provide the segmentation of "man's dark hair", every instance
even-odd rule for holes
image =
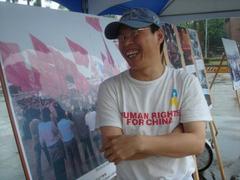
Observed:
[[[159,30],[159,27],[154,24],[152,24],[151,26],[150,24],[150,29],[152,33],[157,32],[155,31]]]
[[[46,122],[51,120],[51,115],[50,117],[51,112],[50,112],[49,108],[45,107],[42,111],[42,119],[45,123]]]
[[[152,33],[154,33],[160,29],[159,27],[154,24],[152,24],[151,26],[150,24],[150,29]],[[160,54],[163,50],[164,40],[160,46]]]
[[[56,103],[54,106],[55,109],[57,114],[57,119],[58,123],[61,119],[66,119],[66,115],[64,110],[59,103]]]

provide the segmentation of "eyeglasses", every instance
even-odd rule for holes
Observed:
[[[131,30],[127,33],[120,33],[118,36],[118,41],[121,42],[125,41],[130,38],[136,38],[140,33],[142,31],[149,29],[149,27],[144,27],[146,28],[133,29]]]

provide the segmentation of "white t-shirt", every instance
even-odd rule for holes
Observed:
[[[92,111],[88,112],[85,116],[85,121],[88,126],[90,131],[94,131],[95,130],[96,118],[96,111]]]
[[[199,82],[195,76],[188,74],[182,70],[178,70],[167,67],[161,77],[152,81],[141,81],[134,79],[130,76],[129,71],[124,72],[103,82],[99,88],[97,106],[97,119],[96,123],[97,127],[110,126],[122,128],[125,135],[134,135],[138,134],[143,135],[161,135],[169,133],[180,123],[184,123],[194,121],[209,121],[212,119]],[[192,156],[189,156],[181,158],[175,158],[160,156],[154,156],[141,160],[123,161],[117,165],[117,173],[118,179],[125,180],[153,180],[157,179],[176,180],[185,180],[190,178],[195,169],[194,162]]]

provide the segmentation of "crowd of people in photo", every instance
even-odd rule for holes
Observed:
[[[106,161],[100,151],[101,139],[100,134],[96,128],[95,130],[95,123],[96,113],[95,109],[94,98],[89,95],[89,97],[83,96],[82,102],[72,99],[68,96],[61,96],[58,100],[50,98],[44,98],[37,96],[33,96],[26,98],[24,98],[16,102],[21,108],[21,113],[17,114],[22,116],[22,134],[24,141],[29,141],[32,145],[32,154],[34,154],[34,159],[32,159],[34,164],[31,168],[31,172],[35,172],[35,179],[41,180],[46,179],[47,173],[43,169],[44,164],[48,164],[48,167],[51,168],[56,180],[75,179],[90,171]],[[43,162],[43,155],[45,155],[47,162]]]

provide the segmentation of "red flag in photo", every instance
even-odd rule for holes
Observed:
[[[6,74],[7,81],[12,84],[20,87],[22,91],[35,91],[39,90],[41,86],[40,81],[40,75],[38,71],[36,69],[32,68],[31,69],[27,68],[25,62],[24,63],[24,58],[20,52],[20,49],[18,45],[14,43],[12,43],[0,42],[0,53],[2,57],[3,61],[3,64]]]
[[[115,64],[114,61],[110,52],[104,39],[103,38],[104,44],[106,49],[107,59],[110,65],[111,64],[114,68]]]
[[[65,90],[68,89],[69,89],[68,82],[67,82],[69,78],[67,77],[72,77],[73,82],[75,87],[79,90],[85,94],[87,94],[89,90],[89,84],[86,78],[79,72],[75,63],[70,60],[66,58],[59,52],[53,49],[51,49],[51,51],[56,60],[55,63],[58,73],[61,78],[61,82],[65,84],[62,84],[63,87],[64,85]]]
[[[56,82],[59,82],[59,78],[56,72],[55,66],[51,63],[48,63],[48,58],[47,54],[44,58],[44,56],[39,56],[39,53],[33,52],[28,51],[27,53],[29,61],[30,61],[31,65],[39,71],[40,75],[41,89],[41,93],[44,95],[52,97],[55,97],[61,94],[62,89],[60,88]]]
[[[44,53],[49,53],[50,51],[48,47],[46,46],[48,45],[46,45],[34,36],[31,34],[30,33],[30,37],[35,50],[36,51],[38,51]]]
[[[92,26],[95,30],[99,32],[103,32],[98,18],[96,17],[85,16],[87,17],[85,18],[87,23]]]
[[[106,59],[107,59],[105,55],[101,52],[102,63],[103,62],[104,63]]]
[[[34,36],[34,35],[30,34],[30,36],[35,52],[33,53],[28,52],[28,56],[29,60],[34,67],[38,68],[39,71],[41,75],[40,78],[42,86],[42,93],[49,96],[54,97],[64,94],[66,92],[65,89],[66,89],[64,85],[62,85],[62,82],[61,73],[58,72],[56,66],[56,61],[60,61],[54,56],[54,52],[44,43],[39,39]]]
[[[1,42],[0,40],[0,51],[3,62],[4,67],[5,66],[17,63],[18,62],[24,62],[24,58],[23,57],[20,53],[20,49],[18,45],[14,43]],[[11,57],[15,56],[14,57],[14,58]]]
[[[84,66],[88,67],[89,63],[89,60],[88,53],[85,49],[75,42],[74,42],[68,38],[66,38],[67,41],[70,48],[72,52],[76,63],[80,65],[84,65]]]

